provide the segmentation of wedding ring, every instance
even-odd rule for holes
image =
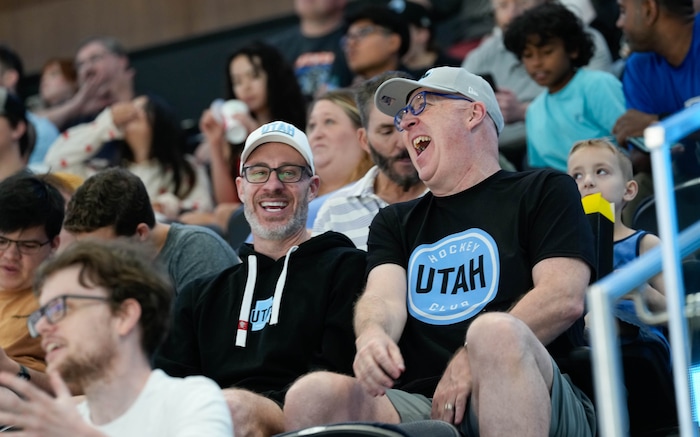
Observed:
[[[444,405],[444,409],[447,410],[452,410],[453,408],[453,404],[449,403],[447,403]]]

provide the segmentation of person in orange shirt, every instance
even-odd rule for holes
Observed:
[[[0,182],[0,267],[0,371],[12,373],[32,382],[42,389],[51,391],[47,377],[44,373],[45,367],[44,354],[39,339],[31,338],[26,325],[27,316],[38,308],[38,302],[32,291],[33,276],[39,265],[56,251],[60,242],[60,233],[64,216],[64,199],[58,190],[45,179],[26,172],[21,172]],[[6,388],[0,388],[0,397],[10,393]]]

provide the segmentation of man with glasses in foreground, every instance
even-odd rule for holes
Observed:
[[[229,414],[221,392],[213,382],[203,377],[171,378],[159,370],[151,370],[150,359],[169,328],[173,289],[165,274],[153,269],[150,256],[137,248],[134,242],[90,240],[76,243],[40,267],[33,286],[41,306],[25,320],[32,337],[40,336],[48,365],[48,372],[55,397],[42,392],[19,378],[7,373],[0,374],[0,383],[22,396],[12,402],[0,400],[0,422],[17,426],[28,435],[55,436],[132,436],[137,435],[160,436],[185,436],[200,435],[230,437],[233,431]],[[72,384],[85,394],[85,400],[76,406],[67,384]]]
[[[39,306],[32,291],[32,279],[39,265],[55,252],[60,242],[59,235],[64,216],[64,199],[57,189],[41,178],[25,172],[20,172],[0,182],[0,371],[16,375],[30,381],[44,390],[51,390],[45,371],[44,353],[39,340],[31,337],[26,327],[26,317]],[[0,387],[0,400],[6,397],[17,398],[9,390]]]
[[[312,152],[305,134],[290,124],[278,121],[263,125],[249,135],[241,156],[241,176],[236,179],[237,189],[252,231],[253,243],[242,246],[239,254],[243,262],[214,276],[195,281],[183,289],[177,299],[173,330],[156,357],[155,364],[173,376],[200,374],[212,378],[223,388],[234,420],[236,436],[267,436],[283,431],[282,404],[287,388],[300,376],[317,368],[350,374],[354,352],[354,338],[352,330],[352,307],[364,284],[365,254],[359,250],[342,234],[330,232],[311,238],[306,227],[308,205],[318,191],[320,178],[315,174]]]
[[[300,379],[288,392],[284,407],[288,430],[324,423],[361,420],[395,423],[434,418],[457,424],[465,435],[530,436],[595,436],[595,418],[591,402],[559,370],[550,354],[563,353],[572,346],[568,333],[582,334],[584,295],[594,261],[593,237],[574,184],[561,173],[549,170],[515,173],[502,171],[498,165],[498,135],[505,124],[493,91],[485,80],[460,68],[442,67],[429,70],[419,81],[397,78],[386,81],[375,93],[375,103],[382,112],[392,116],[421,179],[431,191],[422,198],[381,209],[371,224],[368,245],[368,276],[366,290],[356,306],[354,319],[357,353],[354,363],[355,378],[320,371]]]

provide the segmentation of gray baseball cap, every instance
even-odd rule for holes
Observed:
[[[459,94],[473,101],[478,101],[484,103],[488,114],[495,124],[499,135],[504,127],[504,120],[492,88],[483,78],[459,67],[436,67],[427,71],[418,81],[404,78],[394,78],[386,81],[378,88],[375,94],[375,104],[380,111],[392,117],[405,107],[412,92],[419,88],[425,88],[439,92]]]

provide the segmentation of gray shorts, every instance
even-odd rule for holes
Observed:
[[[553,380],[551,394],[551,406],[552,412],[549,437],[593,437],[596,433],[596,418],[592,402],[582,391],[573,385],[567,375],[562,375],[553,359]],[[387,391],[387,396],[399,414],[402,422],[409,422],[430,419],[432,404],[431,399],[419,394],[412,394],[394,389]],[[469,398],[465,417],[460,427],[460,431],[469,437],[475,437],[479,435],[478,422]]]

